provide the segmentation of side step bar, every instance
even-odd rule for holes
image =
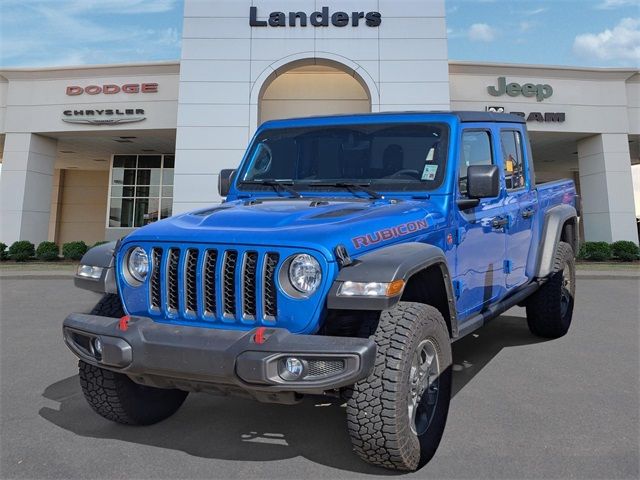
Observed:
[[[490,321],[524,300],[540,288],[544,282],[534,281],[498,303],[490,306],[486,309],[465,321],[461,326],[458,337],[453,339],[454,342],[481,327]]]

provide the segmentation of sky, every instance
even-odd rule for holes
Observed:
[[[640,0],[446,0],[450,59],[459,60],[557,65],[620,67],[640,67]],[[34,67],[121,63],[180,59],[183,0],[0,0],[0,67]]]

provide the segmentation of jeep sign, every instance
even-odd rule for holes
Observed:
[[[506,94],[512,97],[515,97],[519,95],[526,97],[536,97],[537,101],[540,102],[552,96],[553,92],[553,88],[547,84],[537,84],[527,83],[523,85],[514,82],[507,84],[505,77],[498,77],[498,86],[488,86],[487,90],[490,95],[498,97]]]

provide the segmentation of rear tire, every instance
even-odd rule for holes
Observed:
[[[575,261],[573,249],[568,243],[559,242],[554,261],[553,271],[546,282],[528,299],[526,304],[527,320],[530,331],[535,335],[546,338],[558,338],[564,336],[568,331],[571,324],[575,294]]]
[[[348,428],[355,452],[368,463],[395,470],[414,471],[428,462],[434,455],[442,437],[446,422],[451,394],[451,369],[452,361],[450,340],[447,327],[440,312],[434,307],[418,303],[400,302],[394,309],[382,313],[376,330],[373,336],[378,349],[374,369],[368,377],[355,384],[347,405]]]
[[[114,372],[79,361],[79,374],[81,387],[85,398],[93,410],[104,418],[118,423],[132,425],[150,425],[166,419],[177,411],[187,397],[188,392],[174,389],[160,389],[136,384],[126,375]]]

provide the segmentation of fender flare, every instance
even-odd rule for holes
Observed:
[[[439,266],[445,285],[453,335],[457,336],[457,318],[454,292],[451,278],[444,253],[440,248],[429,244],[413,242],[388,246],[363,255],[352,264],[343,268],[339,273],[332,285],[327,298],[327,305],[328,309],[353,310],[386,310],[392,308],[399,302],[401,295],[397,295],[393,297],[376,297],[358,296],[344,297],[337,294],[340,287],[345,281],[360,282],[375,282],[389,283],[400,279],[406,282],[416,273],[433,266]]]
[[[544,278],[552,273],[556,250],[562,234],[562,228],[567,221],[573,218],[577,218],[577,211],[572,205],[562,204],[551,208],[546,212],[544,220],[544,226],[538,249],[538,261],[535,274],[535,278]],[[573,237],[570,242],[575,254],[578,241],[578,233],[576,228],[573,233]]]
[[[77,272],[74,278],[75,287],[100,293],[118,294],[115,278],[115,271],[114,267],[115,261],[115,251],[117,250],[118,242],[113,241],[108,243],[96,246],[87,251],[80,261],[80,265],[89,265],[95,267],[103,268],[100,278],[96,279],[78,276]]]

